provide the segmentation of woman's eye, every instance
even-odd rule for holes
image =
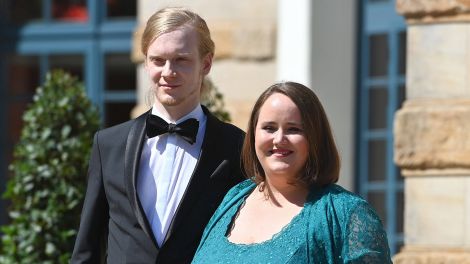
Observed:
[[[275,131],[275,127],[271,126],[265,126],[261,128],[264,130],[270,132]]]
[[[298,127],[292,127],[288,129],[289,132],[294,133],[302,133],[303,131],[303,129]]]

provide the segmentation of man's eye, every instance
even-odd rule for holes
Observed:
[[[180,57],[175,60],[179,63],[184,63],[189,61],[189,59],[185,57]]]
[[[156,65],[163,65],[165,64],[165,60],[161,58],[151,58],[151,62]]]

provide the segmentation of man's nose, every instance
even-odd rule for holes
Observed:
[[[176,73],[173,65],[171,61],[170,60],[166,60],[164,67],[163,65],[162,76],[169,77],[174,76]]]

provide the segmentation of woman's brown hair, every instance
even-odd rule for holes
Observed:
[[[242,150],[242,163],[245,173],[248,177],[254,177],[254,181],[259,184],[265,180],[266,175],[256,155],[255,148],[255,132],[258,120],[260,109],[268,98],[275,93],[279,93],[285,95],[291,99],[300,111],[303,128],[309,147],[308,156],[304,171],[297,177],[297,182],[311,186],[323,186],[337,181],[339,177],[340,163],[339,155],[325,111],[318,98],[312,90],[301,84],[294,82],[281,82],[271,86],[260,95],[253,108],[248,125],[247,131]]]

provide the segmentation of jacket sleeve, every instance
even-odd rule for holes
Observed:
[[[107,225],[109,216],[108,207],[103,184],[103,179],[100,148],[99,143],[99,131],[95,134],[88,172],[88,181],[86,193],[80,221],[80,225],[71,260],[71,264],[92,263],[103,263],[102,259],[105,254],[105,239],[107,232]]]

